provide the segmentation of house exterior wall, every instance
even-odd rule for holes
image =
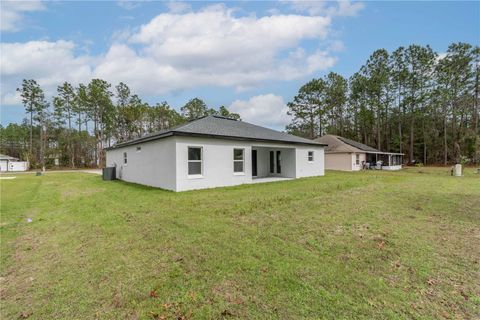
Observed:
[[[362,168],[362,162],[366,162],[366,155],[365,153],[352,153],[351,156],[351,170],[354,171],[360,171]],[[357,166],[356,161],[356,155],[358,154],[359,156],[359,163]]]
[[[323,147],[311,146],[303,146],[301,145],[296,147],[296,178],[306,177],[313,176],[323,176],[325,168],[325,155]],[[308,159],[308,152],[313,150],[314,154],[314,160],[310,162]]]
[[[362,161],[366,162],[366,153],[351,153],[344,152],[342,153],[325,153],[325,168],[331,170],[354,171],[358,171],[362,169]],[[359,165],[356,164],[356,155],[359,154]]]
[[[253,149],[257,150],[257,176],[255,176],[259,178],[262,177],[268,177],[270,174],[270,167],[269,163],[270,159],[269,150],[268,148],[264,148],[254,147]]]
[[[252,182],[252,162],[251,155],[252,149],[257,149],[257,177],[268,177],[273,176],[293,178],[324,175],[324,149],[320,146],[311,146],[293,145],[278,143],[263,143],[252,141],[243,141],[212,138],[175,136],[107,151],[107,166],[116,166],[117,179],[177,191],[182,191],[238,185]],[[188,147],[202,147],[202,175],[188,176]],[[270,174],[270,150],[281,150],[281,174]],[[233,149],[244,149],[244,173],[234,173]],[[314,162],[308,162],[308,151],[314,151]],[[127,152],[127,165],[123,164],[123,152]],[[141,152],[136,151],[137,146],[141,146]]]
[[[326,153],[325,156],[325,168],[330,170],[334,170],[351,171],[352,169],[352,157],[350,153]]]
[[[27,161],[9,161],[9,164],[8,171],[27,171],[29,166],[29,165]]]
[[[252,179],[251,172],[251,145],[241,141],[234,141],[210,138],[186,137],[174,137],[176,144],[176,191],[182,191],[235,185],[247,183],[250,183]],[[201,177],[195,176],[192,177],[188,175],[188,147],[202,147],[202,173]],[[233,148],[244,149],[244,173],[234,173],[233,164]]]
[[[0,171],[2,172],[13,171],[11,172],[18,171],[27,171],[29,167],[29,163],[26,161],[14,161],[8,160],[4,159],[6,160],[0,160]]]
[[[116,167],[116,172],[117,178],[129,182],[137,183],[169,190],[176,190],[175,161],[176,154],[175,149],[175,141],[172,137],[129,146],[117,149],[107,150],[106,155],[106,167]],[[124,164],[124,152],[127,152],[127,165]],[[141,147],[141,151],[137,151],[137,147]]]
[[[8,160],[0,160],[0,170],[1,172],[5,172],[8,171]]]

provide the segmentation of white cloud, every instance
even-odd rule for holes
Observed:
[[[2,96],[2,99],[1,104],[10,105],[16,105],[21,104],[21,97],[19,92],[15,91],[8,93],[4,96]]]
[[[17,31],[22,28],[21,24],[24,20],[24,14],[28,12],[40,11],[45,9],[44,4],[39,0],[34,0],[30,1],[1,1],[0,20],[0,31],[5,32],[10,32]]]
[[[180,13],[191,10],[191,5],[187,3],[183,2],[175,1],[171,1],[166,4],[170,12],[175,13]]]
[[[329,50],[333,52],[341,52],[345,50],[345,46],[343,42],[339,40],[333,40],[328,47]]]
[[[140,0],[118,0],[117,3],[120,7],[126,10],[132,10],[140,6],[142,1]]]
[[[292,1],[287,1],[295,11],[300,12],[306,12],[313,16],[354,16],[365,7],[364,3],[356,1],[344,0],[330,1],[324,0],[314,1],[294,0]]]
[[[233,11],[220,5],[214,5],[197,12],[181,14],[164,13],[159,15],[146,24],[140,27],[139,31],[130,38],[130,43],[143,46],[134,56],[131,63],[156,64],[153,70],[169,72],[156,74],[156,83],[164,83],[157,90],[181,89],[201,85],[233,86],[239,89],[255,85],[262,81],[276,79],[292,79],[331,67],[334,60],[327,52],[304,53],[301,58],[283,54],[296,49],[300,42],[306,39],[323,40],[329,35],[330,17],[313,17],[298,15],[272,15],[258,18],[254,16],[236,17]],[[143,77],[131,73],[131,77]],[[101,75],[108,76],[103,69]],[[133,50],[128,50],[132,58]],[[321,64],[320,58],[325,59]],[[124,64],[118,67],[125,68]]]
[[[112,83],[125,82],[137,93],[152,95],[204,86],[232,87],[238,90],[246,90],[268,81],[288,80],[300,78],[332,67],[336,62],[329,49],[301,48],[301,42],[305,40],[317,41],[319,47],[328,42],[331,21],[329,17],[281,14],[259,17],[253,15],[236,17],[233,10],[221,5],[213,5],[196,12],[174,13],[162,13],[138,28],[126,29],[116,33],[112,44],[106,52],[98,56],[79,55],[74,43],[70,41],[32,41],[24,43],[2,43],[1,71],[2,81],[2,102],[10,97],[23,78],[35,78],[50,94],[63,80],[75,83],[88,81],[93,77],[102,78]]]
[[[291,117],[287,115],[288,108],[282,97],[269,93],[271,94],[260,95],[252,97],[248,100],[235,100],[229,107],[230,111],[240,114],[242,119],[247,122],[276,129],[283,130],[287,124],[291,122]]]
[[[91,66],[94,61],[91,57],[85,56],[76,57],[73,52],[75,47],[73,42],[60,40],[55,42],[43,41],[32,41],[24,43],[1,43],[0,47],[2,54],[0,57],[1,75],[2,79],[1,88],[2,95],[1,100],[2,104],[12,104],[19,96],[14,94],[16,87],[20,86],[23,78],[34,79],[46,90],[47,95],[53,94],[56,87],[64,81],[75,83],[83,81],[88,81],[91,75]]]

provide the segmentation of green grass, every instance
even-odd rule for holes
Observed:
[[[104,183],[98,175],[75,173],[53,173],[40,177],[28,174],[19,175],[13,180],[1,180],[1,319],[51,319],[55,318],[88,319],[160,319],[223,318],[294,319],[298,318],[357,319],[449,318],[474,319],[480,317],[480,178],[468,168],[465,177],[450,177],[449,169],[414,168],[396,172],[366,172],[352,173],[330,172],[324,177],[179,193],[175,193],[117,181]]]

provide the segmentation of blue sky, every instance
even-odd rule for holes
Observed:
[[[299,1],[261,2],[159,2],[153,1],[131,2],[122,1],[46,2],[39,1],[16,3],[2,1],[1,38],[1,123],[20,122],[25,114],[15,91],[24,77],[38,79],[48,96],[54,95],[56,86],[66,80],[75,84],[86,82],[93,77],[103,78],[115,84],[121,81],[125,82],[146,101],[152,104],[163,101],[178,109],[192,97],[201,97],[211,107],[226,106],[239,113],[247,121],[280,129],[289,121],[286,111],[286,104],[295,94],[300,86],[311,78],[322,76],[331,71],[337,72],[347,77],[357,71],[375,49],[384,48],[390,51],[413,43],[430,46],[439,53],[445,52],[450,43],[461,41],[479,45],[480,39],[480,5],[478,1],[464,2],[395,2],[391,1],[359,2],[303,2]]]

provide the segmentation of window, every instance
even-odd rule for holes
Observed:
[[[243,173],[244,171],[244,149],[235,149],[233,150],[234,168],[234,173]]]
[[[358,154],[356,154],[356,165],[359,165],[360,163],[360,155]]]
[[[136,152],[140,152],[141,150],[141,146],[137,146],[136,148]]]
[[[126,166],[127,163],[127,154],[125,151],[123,154],[123,161]]]
[[[313,162],[314,160],[314,151],[308,151],[308,160],[309,162]]]
[[[200,147],[188,147],[188,175],[201,175],[202,173],[202,148]]]

